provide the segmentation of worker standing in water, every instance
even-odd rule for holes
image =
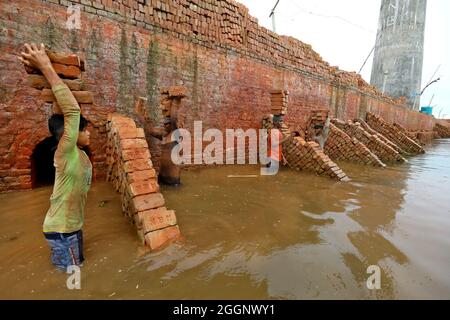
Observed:
[[[172,137],[172,133],[175,133],[176,136],[178,127],[177,128],[176,120],[169,117],[165,117],[163,123],[164,127],[163,131],[154,129],[150,130],[150,134],[157,139],[161,140],[161,153],[160,168],[158,176],[158,182],[162,184],[174,186],[179,186],[181,182],[180,179],[181,171],[180,167],[173,162],[172,157],[172,151],[174,147],[178,144],[178,137]]]
[[[323,150],[329,135],[330,123],[330,119],[328,116],[327,119],[324,125],[320,124],[321,125],[315,125],[314,128],[314,134],[313,141],[317,142]]]
[[[84,259],[82,230],[84,219],[84,209],[92,176],[92,165],[87,155],[82,149],[88,146],[90,133],[87,129],[88,121],[82,116],[79,105],[68,87],[60,78],[55,71],[46,53],[44,45],[25,44],[25,50],[19,58],[24,65],[41,70],[50,86],[63,115],[53,114],[49,120],[49,129],[51,133],[59,142],[54,156],[55,176],[55,181],[52,194],[50,198],[50,207],[46,215],[43,226],[43,231],[51,249],[51,261],[58,268],[66,271],[69,266],[81,265]]]

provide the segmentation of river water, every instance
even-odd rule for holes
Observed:
[[[120,199],[108,183],[94,183],[89,195],[84,229],[86,262],[81,270],[81,290],[69,290],[66,286],[67,275],[53,270],[49,260],[49,249],[41,233],[41,227],[48,205],[51,188],[47,187],[31,191],[0,195],[0,298],[49,299],[355,299],[450,298],[450,141],[437,139],[428,149],[426,154],[411,158],[409,163],[383,169],[339,163],[352,180],[348,183],[335,182],[312,174],[283,169],[275,177],[259,176],[259,168],[251,166],[210,167],[183,172],[181,188],[162,188],[168,208],[175,209],[184,239],[158,252],[151,252],[139,245],[134,229],[121,214]],[[365,284],[368,278],[367,267],[375,265],[381,269],[381,289],[369,290]]]

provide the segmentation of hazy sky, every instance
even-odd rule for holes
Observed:
[[[280,0],[276,13],[276,31],[280,34],[293,36],[302,41],[312,45],[313,49],[321,55],[324,60],[345,70],[358,72],[374,45],[375,41],[381,0]],[[425,39],[425,48],[422,87],[427,84],[440,64],[440,67],[434,78],[441,77],[440,81],[432,85],[425,91],[421,101],[422,106],[428,105],[434,93],[431,105],[435,105],[434,114],[437,118],[440,112],[441,117],[450,118],[450,40],[450,19],[447,19],[450,14],[450,0],[428,0]],[[250,14],[259,19],[259,24],[272,30],[272,20],[268,16],[277,0],[237,0],[249,8]],[[361,72],[364,79],[369,83],[373,59],[373,53]]]

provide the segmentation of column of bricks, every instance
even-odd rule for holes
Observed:
[[[85,60],[76,54],[67,54],[63,53],[47,52],[54,69],[59,76],[72,92],[75,98],[80,105],[93,103],[93,96],[92,92],[83,90],[82,73],[85,69]],[[28,74],[28,82],[30,86],[41,90],[41,99],[49,103],[53,103],[54,107],[54,112],[61,113],[49,84],[46,79],[38,69],[27,66],[25,68]]]
[[[387,145],[402,155],[408,155],[408,153],[401,148],[396,144],[387,138],[382,134],[373,129],[368,125],[366,121],[361,118],[359,118],[354,121],[356,124],[360,124],[362,128],[370,134],[377,137],[378,138]]]
[[[311,141],[307,143],[302,137],[291,137],[283,142],[283,156],[284,156],[288,166],[299,171],[306,170],[315,172],[320,175],[326,175],[334,179],[342,181],[348,181],[350,180],[338,165],[331,160],[323,151],[317,143]]]
[[[352,137],[331,123],[330,122],[329,135],[324,147],[324,152],[332,159],[336,161],[342,160],[349,161],[360,164],[376,166],[381,167],[385,167],[385,164],[361,142],[353,136]]]
[[[270,96],[271,102],[271,110],[272,114],[277,115],[285,115],[287,114],[288,104],[288,98],[289,92],[286,90],[274,90],[270,92],[271,98]]]
[[[420,145],[415,142],[402,132],[391,124],[388,123],[378,116],[369,112],[367,114],[367,122],[370,127],[379,132],[396,144],[404,150],[412,155],[421,154],[425,153],[424,149]]]
[[[144,130],[136,127],[135,123],[132,119],[116,114],[109,114],[107,125],[108,134],[107,145],[107,178],[121,195],[123,214],[136,226],[138,235],[142,242],[154,250],[159,248],[179,237],[180,232],[174,211],[166,209],[164,197],[159,191],[156,174],[152,164],[151,157],[145,137]]]
[[[362,143],[373,153],[382,161],[386,163],[403,163],[408,161],[398,152],[389,145],[382,141],[377,135],[371,134],[362,127],[360,123],[355,123],[350,120],[346,122],[338,119],[333,119],[332,123],[351,137],[355,138]]]

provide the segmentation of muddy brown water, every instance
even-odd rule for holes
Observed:
[[[326,178],[285,169],[272,178],[263,176],[232,178],[228,175],[258,175],[258,168],[250,166],[229,166],[201,169],[183,172],[181,188],[162,188],[168,207],[176,210],[179,224],[185,240],[157,252],[148,252],[139,244],[133,228],[122,216],[119,197],[107,183],[94,183],[89,195],[85,223],[85,255],[87,260],[81,270],[81,290],[69,290],[66,286],[67,275],[53,270],[49,260],[49,248],[40,232],[52,188],[46,187],[31,191],[0,195],[0,298],[5,299],[217,299],[345,299],[450,298],[450,140],[439,140],[429,147],[426,154],[412,158],[408,164],[393,166],[383,169],[339,163],[352,179],[350,183],[333,182]],[[381,290],[370,290],[366,288],[367,268],[370,264],[381,267]]]

